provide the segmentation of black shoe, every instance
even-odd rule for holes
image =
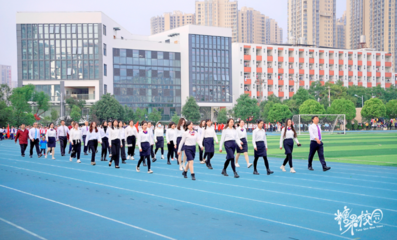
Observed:
[[[168,163],[166,164],[171,165],[171,162],[169,161],[166,162]]]
[[[105,157],[103,160],[104,161],[108,161]]]
[[[191,175],[192,180],[196,180],[195,175],[194,173],[192,174]]]
[[[154,158],[152,160],[153,163],[157,161],[156,160],[158,159]]]
[[[117,169],[121,168],[119,166],[115,166],[116,170]]]
[[[223,169],[221,174],[225,176],[229,176],[228,175],[225,169]]]
[[[65,154],[61,154],[61,156],[65,156]]]
[[[184,177],[185,178],[187,178],[187,172],[183,171],[182,174]]]
[[[256,175],[260,175],[258,171],[256,170],[254,170],[253,174]]]
[[[267,175],[273,174],[274,172],[269,169],[267,171]]]
[[[71,152],[71,151],[69,151],[68,153],[70,156]]]
[[[308,170],[313,171],[315,170],[311,167],[308,167]]]
[[[25,155],[23,154],[20,156],[25,157]]]
[[[40,154],[39,153],[38,158],[40,158],[44,155]]]
[[[122,160],[122,164],[126,164],[125,160]]]
[[[145,163],[143,163],[143,166],[147,166],[147,164]]]
[[[331,169],[331,167],[324,167],[323,170],[324,172],[327,171]]]
[[[84,155],[88,155],[89,154],[85,152]]]
[[[239,174],[238,176],[237,172],[234,172],[234,178],[239,178]]]
[[[31,159],[32,157],[32,155],[28,155],[30,156]]]

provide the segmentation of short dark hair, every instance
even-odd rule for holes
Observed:
[[[312,117],[312,120],[317,117],[318,119],[318,116],[316,115]]]
[[[259,124],[264,121],[260,119],[258,121],[257,119],[257,124]]]

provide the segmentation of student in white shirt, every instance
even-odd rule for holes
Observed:
[[[70,132],[69,133],[69,141],[72,147],[72,153],[70,157],[70,161],[77,156],[77,163],[81,163],[80,158],[81,149],[82,137],[82,132],[79,128],[79,127],[78,123],[75,122]]]
[[[134,159],[134,155],[136,143],[137,135],[138,133],[133,121],[131,120],[129,121],[129,125],[126,129],[126,133],[128,150],[128,154],[127,159],[135,160]]]
[[[37,154],[39,158],[43,155],[40,152],[39,144],[40,140],[40,133],[38,127],[37,129],[38,124],[36,123],[34,123],[32,128],[29,130],[30,148],[30,158],[32,158],[33,154],[33,149],[35,146]]]
[[[203,139],[203,132],[205,124],[205,120],[202,120],[199,125],[197,131],[200,138],[201,139]],[[204,164],[205,162],[203,158],[204,151],[202,151],[199,147],[199,159],[201,164]]]
[[[222,145],[224,144],[227,155],[226,156],[226,160],[224,164],[224,167],[222,171],[222,175],[227,176],[229,176],[228,175],[226,171],[230,161],[234,174],[235,179],[236,178],[240,178],[236,171],[235,162],[235,156],[234,156],[236,148],[236,143],[238,146],[238,148],[242,149],[241,142],[240,144],[240,140],[238,137],[238,133],[234,125],[234,120],[231,118],[227,120],[226,128],[222,130],[222,134],[221,139],[219,146],[219,152],[222,152]]]
[[[101,161],[107,161],[106,156],[109,149],[109,130],[107,121],[103,121],[103,122],[100,129],[99,128],[100,137],[102,141],[101,147],[102,145],[101,156]],[[110,151],[109,154],[110,156]]]
[[[142,121],[141,126],[142,124],[142,130],[139,131],[137,141],[137,146],[139,147],[140,155],[140,159],[138,162],[136,169],[137,172],[140,172],[140,164],[145,161],[143,160],[145,159],[147,160],[148,172],[150,174],[154,172],[151,169],[150,154],[151,156],[151,138],[148,127],[148,123],[146,121]]]
[[[186,120],[184,118],[180,118],[177,125],[176,130],[176,139],[175,154],[178,160],[178,163],[180,167],[181,168],[179,168],[182,172],[184,168],[184,164],[182,162],[182,155],[184,155],[185,154],[178,155],[178,149],[180,144],[181,146],[181,142],[185,127]],[[184,147],[182,144],[181,152],[185,153],[184,152]]]
[[[52,159],[55,160],[54,155],[55,153],[56,141],[58,141],[57,136],[57,132],[54,128],[54,124],[52,123],[50,123],[49,128],[47,131],[46,136],[47,146],[48,148],[46,157],[47,159],[47,155],[51,152],[52,156]]]
[[[98,145],[98,142],[101,142],[101,140],[98,128],[97,127],[96,122],[91,122],[89,130],[87,134],[86,141],[85,145],[91,150],[91,165],[96,165],[95,161],[96,149]]]
[[[148,126],[147,129],[149,133],[150,137],[151,151],[152,162],[155,162],[157,160],[153,149],[154,143],[154,135],[153,130],[152,126],[153,127],[151,122],[148,122]],[[144,166],[146,166],[145,160],[144,162]]]
[[[294,143],[294,139],[297,144],[298,147],[301,146],[297,138],[297,134],[292,123],[292,119],[287,119],[284,127],[281,131],[280,142],[280,151],[284,146],[286,157],[280,169],[285,172],[285,167],[288,161],[290,167],[290,171],[291,173],[295,173],[296,172],[293,168],[292,159],[292,155]]]
[[[254,164],[254,170],[253,174],[256,175],[260,175],[257,171],[257,164],[259,157],[263,157],[267,171],[267,175],[269,175],[273,173],[274,172],[270,170],[268,161],[267,156],[267,144],[266,133],[264,129],[263,128],[264,123],[261,119],[256,122],[258,123],[257,127],[253,132],[252,137],[252,141],[254,149],[254,157],[255,155]]]
[[[187,173],[188,169],[190,170],[191,174],[192,180],[196,180],[193,166],[196,150],[196,144],[198,144],[203,149],[202,140],[194,130],[193,128],[193,124],[191,121],[187,121],[185,131],[183,135],[182,139],[178,147],[178,155],[181,155],[182,148],[184,147],[188,163],[186,165],[182,174],[186,179],[187,177]]]
[[[120,153],[120,147],[124,147],[121,144],[120,137],[120,133],[119,124],[117,120],[114,120],[111,128],[108,128],[109,132],[109,142],[112,153],[112,156],[109,162],[109,168],[112,164],[113,159],[115,162],[115,168],[121,168],[119,167]]]
[[[85,127],[84,125],[81,129],[82,133],[82,137],[84,145],[84,155],[88,155],[87,151],[88,149],[88,148],[86,145],[85,147],[86,137],[89,130],[89,122],[87,121],[85,121]]]
[[[214,138],[216,142],[218,145],[218,140],[217,135],[213,126],[212,127],[212,122],[210,119],[206,119],[206,124],[203,131],[202,138],[202,143],[205,149],[204,160],[206,164],[209,169],[213,169],[211,163],[210,164],[211,159],[214,155],[215,150],[214,149]],[[207,156],[207,160],[205,160],[206,158]]]
[[[318,124],[319,120],[318,116],[313,116],[312,118],[313,124],[311,124],[309,128],[310,140],[311,140],[310,147],[310,151],[308,161],[308,169],[312,171],[313,171],[312,164],[313,158],[316,152],[318,153],[319,159],[322,165],[323,169],[323,171],[327,171],[331,169],[330,167],[327,167],[324,157],[323,148],[323,144],[321,140],[322,140],[321,129],[319,125]]]
[[[111,141],[110,143],[110,138],[109,141],[109,147],[108,150],[110,159],[112,157],[112,153],[110,145]],[[107,125],[108,123],[108,130],[109,132],[112,127],[112,122],[110,121],[108,121]]]
[[[239,163],[238,165],[238,160],[241,153],[244,154],[245,159],[247,163],[247,168],[250,168],[252,165],[253,164],[249,162],[248,151],[247,136],[246,125],[243,120],[240,120],[236,129],[238,133],[238,137],[241,145],[242,145],[242,148],[237,148],[236,161],[236,167],[240,167]]]
[[[126,158],[125,145],[126,140],[125,142],[126,137],[125,133],[125,129],[123,125],[123,123],[120,119],[119,124],[119,131],[121,144],[120,146],[120,150],[122,162],[124,164],[126,164],[125,160],[128,158]]]
[[[167,149],[168,147],[167,160],[167,164],[170,165],[171,165],[170,158],[171,158],[173,162],[174,158],[174,154],[176,143],[176,126],[174,122],[170,122],[166,131]]]
[[[63,120],[61,120],[61,127],[60,125],[57,129],[57,135],[60,142],[60,146],[61,156],[64,156],[65,154],[65,150],[67,146],[67,135],[69,132],[69,130],[67,126],[65,126],[65,121]]]
[[[156,125],[154,132],[154,140],[156,145],[155,152],[154,152],[156,156],[158,149],[162,150],[161,151],[161,159],[164,159],[164,129],[161,123],[159,122],[157,122]]]

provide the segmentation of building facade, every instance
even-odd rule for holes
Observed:
[[[346,9],[346,47],[349,49],[356,49],[360,48],[360,36],[364,35],[366,38],[370,38],[370,17],[369,19],[370,11],[370,0],[347,0],[346,3],[347,4]],[[370,47],[369,44],[369,39],[365,39],[367,42],[366,47]]]
[[[294,38],[299,44],[307,44],[317,46],[331,47],[335,46],[336,42],[335,36],[336,32],[336,0],[288,0],[288,39]]]
[[[367,49],[353,50],[346,50],[326,48],[305,47],[282,45],[261,45],[253,44],[233,43],[233,76],[234,86],[233,90],[237,96],[234,99],[234,104],[239,95],[246,93],[260,101],[266,100],[269,95],[274,95],[282,99],[288,99],[294,95],[299,88],[309,89],[310,85],[314,82],[319,81],[323,85],[327,82],[334,83],[338,81],[342,81],[344,86],[350,86],[354,85],[368,87],[373,87],[379,85],[384,88],[397,85],[392,73],[392,54],[379,51],[372,51]]]
[[[232,29],[232,42],[238,42],[238,1],[220,0],[205,0],[203,1],[196,1],[195,5],[195,9],[196,25],[210,26],[230,28]]]
[[[335,39],[336,37],[336,43],[335,48],[346,49],[346,12],[345,12],[342,17],[337,19],[336,24],[336,34]]]
[[[12,77],[11,66],[4,65],[0,65],[0,84],[6,84],[11,88],[13,88],[12,79]]]
[[[156,34],[161,32],[166,31],[186,25],[193,24],[195,24],[195,14],[183,13],[180,11],[175,11],[171,13],[166,13],[162,16],[160,16],[152,17],[150,21],[151,21],[151,35]]]

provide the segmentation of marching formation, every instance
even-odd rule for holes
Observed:
[[[122,164],[127,164],[126,160],[135,160],[135,148],[139,148],[139,156],[135,171],[140,172],[141,163],[146,168],[149,175],[153,173],[153,163],[157,162],[156,155],[160,149],[162,159],[164,159],[164,142],[166,141],[168,149],[167,158],[168,165],[176,159],[183,177],[187,179],[189,170],[193,181],[197,179],[194,170],[194,161],[196,157],[196,149],[198,144],[199,148],[198,158],[201,164],[206,164],[208,169],[212,170],[211,160],[215,153],[215,141],[218,145],[218,138],[215,128],[209,119],[201,121],[196,131],[192,122],[182,118],[176,123],[172,122],[168,124],[166,131],[161,123],[157,122],[153,129],[150,122],[144,121],[135,124],[131,119],[128,124],[117,120],[105,121],[99,126],[94,122],[86,122],[81,127],[77,122],[73,122],[67,127],[63,119],[56,128],[52,122],[47,128],[39,128],[36,122],[29,129],[23,123],[18,130],[13,131],[16,144],[18,140],[23,158],[29,142],[30,147],[29,156],[33,158],[33,149],[35,149],[38,157],[47,157],[51,154],[52,159],[55,159],[55,148],[59,141],[61,157],[65,156],[69,142],[70,162],[76,159],[77,163],[81,163],[81,154],[87,155],[91,154],[91,165],[96,166],[96,155],[98,151],[98,145],[101,144],[100,161],[107,161],[109,155],[109,168],[114,163],[116,169],[120,169],[120,158]],[[226,158],[221,174],[228,177],[227,168],[231,166],[235,178],[239,178],[236,168],[241,167],[238,163],[239,157],[243,154],[248,168],[254,167],[253,174],[258,176],[258,159],[263,158],[267,175],[272,174],[267,156],[268,146],[263,120],[256,121],[257,127],[252,133],[252,145],[254,152],[254,162],[250,163],[248,153],[247,129],[243,120],[236,122],[230,117],[222,130],[219,147],[219,152],[226,151]],[[285,172],[285,167],[288,163],[291,173],[295,173],[292,160],[294,140],[299,148],[300,145],[292,120],[288,119],[282,129],[280,139],[280,150],[284,149],[286,157],[280,169]],[[312,165],[313,157],[317,151],[324,172],[330,170],[324,159],[321,129],[318,124],[319,120],[317,116],[313,116],[309,130],[310,136],[310,151],[308,159],[308,169],[313,171]]]

